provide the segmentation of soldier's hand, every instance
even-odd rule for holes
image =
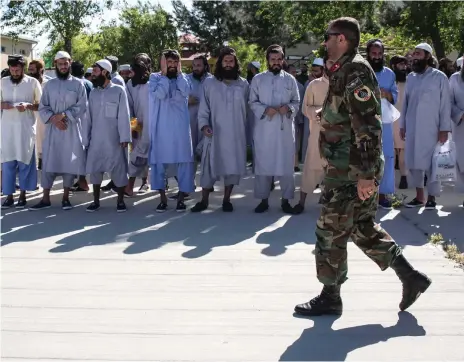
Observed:
[[[377,187],[376,188],[375,181],[373,180],[367,180],[359,179],[357,185],[358,197],[363,201],[368,199],[374,195]]]
[[[272,118],[273,116],[277,114],[277,110],[275,108],[269,107],[267,109],[266,107],[265,113],[268,117]]]
[[[316,112],[316,121],[319,123],[321,123],[322,109],[318,110]]]
[[[164,55],[162,55],[160,63],[160,66],[162,75],[166,75],[167,73],[167,68],[166,59]]]
[[[400,128],[400,138],[404,141],[406,136],[406,132],[404,128]]]

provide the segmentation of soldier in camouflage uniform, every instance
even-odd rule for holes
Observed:
[[[319,145],[321,155],[328,162],[325,168],[324,189],[321,199],[322,209],[316,228],[316,257],[317,277],[324,286],[321,294],[308,302],[295,306],[295,313],[304,315],[315,316],[326,314],[341,314],[343,308],[340,293],[340,287],[347,279],[347,242],[349,238],[372,260],[384,271],[389,267],[395,271],[403,285],[403,295],[399,308],[406,311],[432,283],[428,277],[414,269],[403,256],[400,248],[388,233],[375,223],[378,200],[378,185],[382,177],[384,162],[382,151],[382,137],[380,92],[375,74],[365,59],[357,52],[360,36],[359,23],[353,18],[341,18],[331,22],[325,35],[325,43],[329,61],[334,61],[333,66],[327,70],[330,81],[328,94],[320,116],[321,126]]]

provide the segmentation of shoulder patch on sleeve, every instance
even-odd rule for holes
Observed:
[[[369,100],[372,96],[372,91],[366,86],[362,86],[354,90],[354,95],[357,100],[361,102],[365,102]]]
[[[359,88],[364,85],[363,84],[362,80],[358,77],[357,77],[346,86],[347,91],[351,92],[358,88]]]

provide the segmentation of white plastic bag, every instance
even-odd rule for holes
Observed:
[[[383,97],[381,101],[382,119],[382,123],[386,124],[388,123],[392,123],[396,121],[400,118],[400,113],[389,101],[384,98]]]
[[[457,176],[456,165],[456,152],[455,143],[449,137],[448,141],[443,144],[439,142],[438,143],[435,149],[432,162],[432,180],[441,182],[442,181],[455,181]]]

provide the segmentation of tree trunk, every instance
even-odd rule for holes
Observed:
[[[72,57],[72,38],[65,38],[64,41],[64,50],[70,54]]]
[[[431,29],[430,33],[434,48],[436,56],[438,61],[446,56],[443,42],[442,41],[440,31],[439,32],[438,27],[435,26]]]

